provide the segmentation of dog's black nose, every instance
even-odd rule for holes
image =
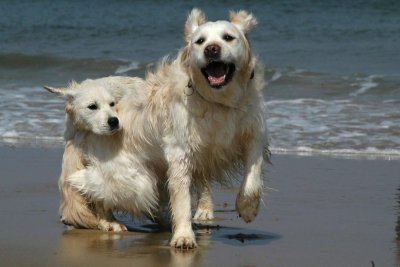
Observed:
[[[221,47],[215,44],[211,44],[206,47],[204,51],[204,55],[208,58],[214,59],[218,59],[220,56],[221,51]]]
[[[108,120],[108,124],[112,130],[113,129],[118,128],[119,124],[119,121],[117,117],[110,117]]]

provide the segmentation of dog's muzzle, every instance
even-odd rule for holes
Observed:
[[[216,89],[220,89],[221,88],[230,82],[232,78],[235,71],[235,65],[232,63],[226,63],[220,59],[221,55],[221,47],[215,44],[207,46],[204,50],[204,55],[208,63],[205,67],[200,70],[208,82],[210,86]]]
[[[119,121],[117,117],[110,117],[107,122],[109,127],[111,131],[118,130],[119,128]]]

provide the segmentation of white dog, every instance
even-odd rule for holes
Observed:
[[[86,80],[80,84],[73,83],[67,88],[58,89],[49,87],[45,87],[48,91],[66,97],[66,120],[65,135],[66,145],[63,160],[62,172],[59,181],[61,196],[60,212],[64,223],[77,227],[92,228],[98,228],[102,230],[121,231],[127,230],[125,226],[115,221],[112,211],[125,211],[137,216],[144,214],[149,215],[157,207],[157,197],[155,176],[138,164],[135,156],[127,150],[123,149],[123,130],[116,111],[116,105],[123,95],[144,83],[140,78],[117,77],[109,77],[95,80]]]
[[[263,189],[262,171],[263,155],[268,156],[268,146],[263,109],[263,98],[261,92],[264,84],[263,71],[251,51],[246,34],[256,26],[256,18],[244,11],[230,14],[230,21],[207,22],[201,10],[193,9],[187,19],[184,31],[186,46],[180,50],[176,59],[171,62],[165,60],[154,73],[148,73],[144,86],[122,99],[119,104],[121,121],[126,135],[124,139],[126,152],[130,152],[137,162],[135,166],[156,177],[147,180],[158,180],[161,198],[163,188],[167,188],[172,216],[173,235],[170,244],[175,247],[188,248],[196,248],[196,241],[191,222],[191,201],[190,188],[194,185],[199,191],[199,201],[195,218],[200,220],[213,218],[212,204],[209,185],[210,180],[221,180],[227,174],[240,170],[244,170],[244,178],[236,202],[237,212],[246,223],[252,221],[258,213],[259,204]]]

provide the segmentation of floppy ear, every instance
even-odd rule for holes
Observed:
[[[244,34],[246,34],[253,29],[254,29],[257,24],[257,21],[253,14],[243,10],[241,10],[237,12],[230,11],[230,22],[237,26]]]
[[[187,44],[191,41],[190,40],[192,34],[200,25],[205,23],[206,21],[204,13],[199,9],[195,8],[190,12],[190,13],[187,18],[184,29],[184,36],[186,44]]]
[[[56,88],[48,86],[43,86],[43,88],[50,92],[58,95],[65,98],[70,98],[74,97],[75,93],[75,90],[71,89],[71,87],[65,88]]]

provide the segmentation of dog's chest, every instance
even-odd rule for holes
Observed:
[[[192,135],[191,142],[197,145],[208,148],[210,147],[219,148],[228,148],[234,144],[235,138],[239,129],[239,118],[236,113],[232,112],[222,112],[218,110],[210,110],[205,112],[203,116],[199,117],[193,117],[189,125],[189,133]],[[197,140],[198,144],[196,144]]]
[[[118,136],[107,136],[93,135],[89,135],[86,139],[83,145],[83,149],[86,161],[90,164],[107,164],[111,162],[118,155],[121,148],[121,141]]]

